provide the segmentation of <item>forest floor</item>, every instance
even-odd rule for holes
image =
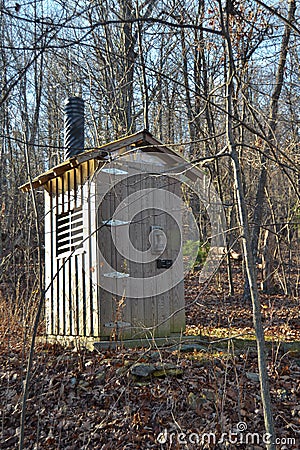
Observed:
[[[229,297],[225,268],[215,277],[199,297],[198,273],[191,274],[186,281],[187,323],[187,334],[196,335],[199,340],[197,344],[188,343],[166,348],[123,349],[90,352],[82,348],[67,349],[56,345],[37,344],[27,405],[24,449],[74,450],[87,449],[237,449],[257,450],[266,448],[268,437],[264,433],[263,415],[258,378],[257,358],[252,319],[252,307],[242,300],[242,276],[238,262],[234,265],[235,296]],[[268,367],[278,449],[300,449],[300,294],[286,296],[276,292],[272,295],[261,295],[263,321],[266,334]],[[2,321],[0,327],[0,449],[17,449],[20,429],[21,397],[28,349],[24,343],[21,325],[15,324]]]

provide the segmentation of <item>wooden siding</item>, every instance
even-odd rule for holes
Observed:
[[[156,259],[150,263],[143,264],[133,262],[131,258],[130,249],[126,242],[122,242],[123,254],[128,254],[128,261],[117,251],[113,241],[113,235],[117,227],[103,225],[110,220],[117,206],[133,192],[142,192],[135,202],[139,213],[130,226],[130,235],[135,247],[141,251],[146,251],[149,246],[149,236],[151,225],[161,226],[168,238],[168,245],[163,254],[158,258],[174,260],[177,256],[182,262],[182,254],[180,248],[180,233],[174,237],[174,220],[166,213],[159,213],[148,206],[153,203],[151,198],[160,187],[161,204],[166,205],[166,210],[177,209],[176,215],[180,225],[180,208],[169,193],[177,193],[180,197],[180,184],[174,179],[167,177],[153,177],[148,174],[142,175],[136,169],[136,174],[119,182],[114,188],[110,189],[116,182],[118,175],[101,173],[97,184],[97,196],[99,200],[103,196],[103,191],[107,193],[98,211],[98,238],[99,252],[98,293],[100,301],[101,337],[112,339],[125,339],[143,337],[163,337],[182,332],[185,327],[185,318],[183,281],[178,282],[183,272],[183,264],[180,268],[180,273],[175,274],[170,282],[179,283],[167,291],[157,295],[149,295],[141,281],[143,291],[140,298],[137,298],[134,285],[121,278],[111,280],[123,295],[115,295],[104,289],[103,285],[105,274],[102,269],[105,265],[101,255],[108,261],[115,272],[128,272],[129,276],[142,279],[153,276],[153,292],[156,292],[156,278],[164,269],[158,269]],[[130,218],[130,206],[129,201],[123,208],[128,208],[128,213]],[[150,189],[147,195],[143,193],[146,189]]]
[[[46,311],[46,335],[75,336],[99,336],[99,309],[97,301],[97,277],[96,273],[97,269],[95,246],[95,215],[94,211],[95,195],[93,194],[94,186],[87,180],[95,171],[96,165],[94,161],[88,161],[48,182],[45,192],[45,231],[46,265],[45,269],[46,299],[45,307]],[[57,235],[56,231],[57,219],[60,215],[70,215],[82,209],[83,222],[82,241],[76,248],[73,243],[68,252],[57,251]]]
[[[123,249],[129,256],[128,261],[116,250],[112,237],[114,228],[104,224],[110,219],[117,206],[130,195],[137,191],[160,188],[161,201],[176,215],[176,219],[180,224],[181,214],[170,193],[180,194],[180,184],[172,178],[164,177],[156,178],[140,172],[138,164],[132,170],[133,176],[123,180],[111,190],[113,178],[118,177],[102,171],[99,179],[98,161],[88,160],[77,166],[48,181],[45,191],[45,231],[46,261],[45,273],[46,289],[46,335],[98,337],[102,339],[123,339],[147,337],[163,337],[182,332],[185,326],[185,319],[183,281],[161,295],[150,295],[142,283],[142,298],[137,298],[136,286],[126,283],[126,279],[113,279],[116,288],[121,286],[122,295],[115,295],[103,288],[104,267],[100,255],[100,251],[105,255],[114,271],[127,273],[133,277],[143,279],[151,276],[155,278],[165,269],[158,269],[156,260],[146,264],[131,262],[131,248],[123,241]],[[179,237],[173,219],[167,214],[158,214],[150,205],[154,191],[149,191],[148,196],[142,195],[138,199],[138,215],[130,227],[130,234],[137,249],[144,252],[149,246],[149,232],[152,225],[160,226],[168,235],[168,246],[159,258],[173,260],[177,257],[182,260]],[[83,242],[80,248],[67,252],[57,252],[57,242],[56,229],[58,216],[63,214],[69,217],[71,224],[74,211],[82,209],[83,222],[82,236]],[[178,273],[172,273],[174,284],[182,275],[181,266]],[[105,199],[101,204],[102,195],[107,192]],[[127,207],[130,214],[130,203]],[[152,292],[156,292],[155,284]]]

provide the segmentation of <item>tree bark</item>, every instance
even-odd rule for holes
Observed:
[[[268,156],[270,153],[273,142],[274,144],[277,124],[279,99],[282,91],[286,61],[291,32],[290,26],[286,23],[282,39],[279,59],[276,76],[275,84],[271,98],[269,113],[267,136],[268,138],[269,146],[265,146],[261,159],[261,167],[256,195],[253,217],[253,227],[251,237],[251,246],[255,264],[257,262],[259,242],[260,230],[262,222],[264,209],[265,197],[265,190],[267,183],[267,166]],[[296,4],[295,0],[289,0],[288,22],[292,24],[295,18]],[[246,283],[244,293],[244,297],[249,299],[249,283]]]
[[[234,133],[233,119],[234,115],[233,110],[233,80],[235,71],[233,54],[230,36],[229,17],[228,13],[225,18],[222,9],[222,2],[219,0],[221,21],[226,42],[226,47],[228,59],[228,67],[226,83],[226,132],[228,149],[230,153],[232,162],[234,178],[234,187],[236,195],[238,210],[238,217],[241,230],[241,235],[244,259],[245,266],[248,280],[253,312],[253,322],[255,331],[257,347],[260,387],[261,397],[264,415],[265,430],[271,436],[271,442],[267,444],[267,450],[275,450],[275,431],[272,413],[270,392],[267,369],[265,341],[261,313],[261,306],[258,292],[256,270],[250,240],[250,235],[247,209],[244,194],[241,166],[238,155]]]

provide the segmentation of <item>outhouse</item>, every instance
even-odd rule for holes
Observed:
[[[84,151],[83,136],[83,104],[80,98],[70,98],[65,104],[65,161],[20,187],[24,192],[43,186],[45,195],[45,310],[46,334],[50,337],[90,337],[102,340],[165,337],[184,332],[185,327],[184,276],[182,245],[182,210],[180,200],[180,183],[169,173],[179,161],[171,159],[177,154],[144,130],[94,149]]]

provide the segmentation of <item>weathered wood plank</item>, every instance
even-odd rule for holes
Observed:
[[[176,233],[175,227],[171,231],[171,235],[170,256],[173,260],[177,259],[177,270],[173,269],[171,272],[171,285],[174,286],[169,292],[170,304],[170,310],[172,313],[170,320],[171,333],[179,333],[185,330],[185,302],[184,295],[183,264],[182,241],[183,237],[182,226],[182,213],[181,209],[183,205],[181,201],[182,196],[180,183],[174,178],[170,178],[169,189],[171,194],[169,204],[178,226],[177,230],[180,233]]]
[[[89,322],[90,334],[94,336],[100,336],[100,300],[98,288],[99,285],[98,274],[100,270],[98,258],[97,239],[97,229],[98,223],[97,218],[98,200],[96,196],[96,184],[94,178],[95,168],[94,161],[88,161],[86,167],[84,167],[83,176],[85,180],[86,175],[89,180],[84,185],[84,197],[83,201],[84,215],[84,223],[87,224],[87,233],[85,236],[86,240],[84,246],[87,252],[85,269],[87,284],[86,298],[87,314],[90,317]]]
[[[142,209],[141,207],[142,215],[142,231],[141,229],[143,244],[143,251],[148,247],[150,230],[151,225],[158,225],[160,224],[153,208],[154,195],[153,190],[154,185],[152,175],[147,174],[141,178],[141,190],[146,193],[142,196]],[[157,303],[157,299],[149,291],[149,285],[146,289],[144,285],[144,295],[145,325],[148,330],[148,336],[152,337],[156,336],[158,331],[157,326],[159,321]],[[143,264],[143,274],[145,278],[154,277],[150,285],[153,287],[153,292],[156,292],[156,277],[157,273],[156,262],[156,256],[152,261],[146,264]]]
[[[130,297],[130,285],[129,278],[116,278],[116,289],[122,295],[116,296],[116,317],[117,321],[120,325],[117,334],[122,339],[129,339],[132,335],[132,317],[131,313],[132,307],[132,300]],[[111,226],[111,231],[114,235],[115,246],[115,259],[114,263],[117,271],[122,274],[126,274],[131,276],[131,268],[129,254],[129,241],[128,237],[122,239],[122,232],[126,229],[121,225],[117,225],[115,226]],[[130,178],[127,177],[116,184],[114,190],[115,197],[114,214],[119,206],[120,207],[122,220],[126,222],[129,220],[129,215],[131,206],[128,201],[128,186]]]
[[[49,188],[49,194],[46,190],[44,194],[45,208],[45,260],[49,263],[45,265],[45,284],[46,288],[49,286],[48,290],[45,297],[45,312],[46,330],[46,334],[53,334],[53,281],[52,283],[53,275],[53,241],[52,218],[52,204],[51,185]]]
[[[135,255],[134,247],[137,251],[143,251],[143,238],[141,218],[141,214],[131,217],[130,210],[130,205],[129,203],[128,214],[132,219],[130,225],[129,233],[131,242],[134,248],[129,252],[129,257],[130,261],[129,266],[130,277],[138,279],[142,284],[143,276],[144,264],[136,261],[132,261],[132,259]],[[131,317],[132,329],[131,338],[145,334],[145,315],[144,292],[139,289],[137,285],[131,283],[129,287],[128,296],[128,302],[130,302],[131,308]],[[143,194],[141,191],[141,176],[138,163],[136,169],[131,171],[134,173],[132,178],[128,180],[127,193],[129,196],[140,190],[137,210],[143,211]]]
[[[98,259],[99,270],[98,277],[98,289],[100,313],[100,332],[101,336],[111,338],[113,331],[112,327],[104,326],[115,320],[115,314],[116,310],[112,294],[103,288],[103,284],[107,280],[103,279],[105,272],[109,273],[110,269],[106,267],[105,260],[111,265],[113,265],[114,251],[110,228],[105,223],[111,219],[111,212],[114,207],[114,197],[112,192],[110,192],[110,187],[111,181],[108,173],[102,172],[97,179],[97,223],[98,227],[97,236],[97,245],[99,246]]]

